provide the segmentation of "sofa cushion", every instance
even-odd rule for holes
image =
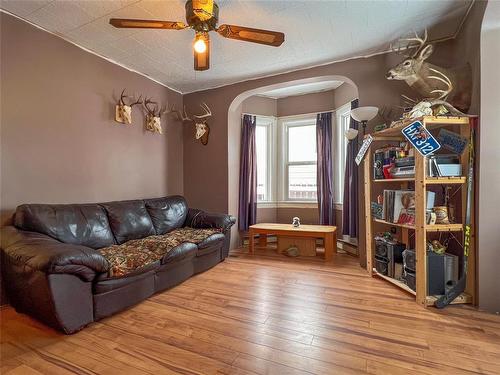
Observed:
[[[109,263],[109,270],[107,274],[102,276],[99,280],[110,278],[114,278],[144,273],[158,268],[160,264],[160,259],[164,256],[160,252],[151,251],[147,243],[141,242],[145,239],[141,239],[137,240],[132,240],[120,245],[114,245],[97,250]]]
[[[186,219],[188,209],[185,199],[181,196],[172,196],[170,197],[152,199],[147,199],[144,201],[147,210],[151,218],[157,234],[166,234],[174,229],[182,227]]]
[[[105,210],[97,204],[72,204],[62,205],[40,204],[25,204],[18,207],[15,214],[14,225],[21,230],[41,233],[65,243],[84,246],[96,249],[114,244],[114,239]]]
[[[215,233],[206,238],[201,242],[197,244],[198,247],[197,256],[202,256],[212,252],[220,250],[222,248],[225,236],[221,233]]]
[[[107,213],[111,229],[118,244],[122,244],[130,240],[141,238],[156,234],[151,219],[147,210],[146,209],[144,201],[140,200],[131,200],[129,201],[123,201],[104,203],[102,205],[105,209]]]
[[[153,269],[157,269],[160,263],[163,264],[183,259],[196,254],[197,248],[196,244],[200,243],[212,236],[216,235],[217,231],[212,229],[179,228],[165,235],[157,235],[129,241],[119,245],[114,245],[104,248],[98,250],[100,254],[106,258],[110,265],[106,278],[120,277],[147,272]]]

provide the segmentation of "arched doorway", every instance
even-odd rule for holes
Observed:
[[[296,86],[322,82],[335,81],[341,81],[345,85],[351,86],[355,91],[355,97],[357,97],[358,89],[355,83],[347,77],[339,75],[326,75],[277,83],[256,88],[243,92],[236,96],[231,103],[228,110],[228,206],[228,212],[237,218],[238,212],[239,176],[240,142],[241,128],[242,105],[245,100],[253,96],[279,89],[290,88]],[[232,233],[231,248],[238,246],[240,242],[237,226],[233,226]],[[332,102],[332,109],[334,104]]]

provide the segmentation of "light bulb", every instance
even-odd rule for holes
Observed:
[[[194,44],[194,50],[198,53],[203,53],[206,51],[207,47],[206,43],[203,38],[200,38],[196,40]]]

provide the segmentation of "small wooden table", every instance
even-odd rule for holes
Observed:
[[[282,236],[291,237],[322,238],[324,241],[325,253],[325,260],[329,262],[332,258],[334,249],[336,253],[336,226],[316,225],[300,225],[300,227],[295,227],[291,224],[263,223],[259,223],[249,227],[249,252],[254,254],[254,238],[255,234],[263,235],[274,234],[279,237]]]

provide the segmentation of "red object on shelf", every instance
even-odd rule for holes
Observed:
[[[390,174],[390,170],[394,167],[394,163],[391,163],[391,164],[383,166],[383,170],[384,178],[387,179],[392,179],[393,177],[391,173]]]

